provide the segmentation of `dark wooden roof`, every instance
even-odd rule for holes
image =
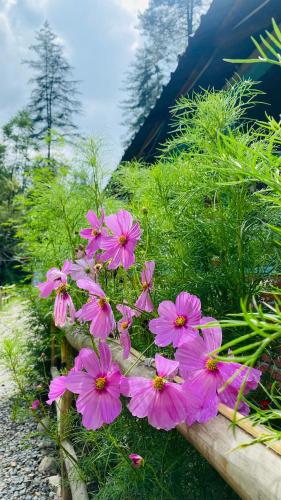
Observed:
[[[213,0],[208,12],[202,18],[201,23],[194,36],[190,39],[189,44],[184,54],[180,56],[178,65],[169,82],[164,88],[154,107],[124,153],[121,161],[129,161],[133,159],[143,159],[148,162],[152,162],[157,154],[159,146],[165,141],[169,130],[170,110],[180,96],[209,87],[220,89],[224,87],[226,80],[230,80],[236,71],[250,76],[253,66],[244,65],[243,70],[238,66],[224,62],[222,58],[237,59],[248,58],[253,52],[253,45],[250,36],[257,36],[265,30],[272,28],[271,20],[274,16],[277,23],[281,23],[281,0]],[[277,67],[272,67],[264,64],[261,77],[261,89],[269,93],[267,100],[279,113],[281,109],[281,70]]]

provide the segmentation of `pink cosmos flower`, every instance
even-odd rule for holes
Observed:
[[[38,408],[40,405],[40,400],[36,399],[38,400],[34,400],[31,405],[31,409],[34,410],[38,409]]]
[[[121,382],[121,392],[126,396],[132,397],[128,407],[131,413],[138,418],[148,417],[148,423],[154,427],[169,430],[187,419],[190,424],[195,421],[197,397],[192,394],[188,397],[181,384],[175,383],[171,381],[175,376],[178,370],[179,363],[173,360],[169,360],[156,353],[155,360],[157,374],[153,379],[149,379],[141,377],[133,377],[123,378]]]
[[[131,342],[129,333],[129,329],[132,325],[133,317],[139,314],[128,306],[123,304],[118,304],[116,307],[118,311],[122,314],[122,318],[118,322],[117,326],[120,334],[120,343],[123,348],[123,359],[127,359],[129,355],[131,347]]]
[[[187,342],[180,346],[177,350],[175,356],[180,365],[180,373],[186,380],[184,387],[188,392],[198,396],[201,402],[196,419],[202,423],[216,416],[218,411],[218,405],[220,401],[232,408],[234,407],[237,399],[238,393],[242,384],[246,380],[244,394],[246,394],[251,390],[256,388],[260,380],[261,372],[256,369],[250,369],[238,363],[230,362],[218,361],[212,352],[220,347],[222,342],[222,332],[220,326],[214,326],[209,328],[202,328],[203,338],[199,335],[195,337],[190,337]],[[239,410],[245,414],[249,412],[248,406],[243,402],[239,405]],[[217,321],[212,318],[208,317],[201,319],[201,325]]]
[[[138,222],[134,224],[133,223],[132,215],[126,210],[121,210],[116,214],[105,217],[105,223],[112,233],[112,235],[110,236],[103,237],[101,247],[105,251],[102,255],[103,261],[111,260],[108,266],[108,269],[115,269],[122,265],[126,270],[134,264],[135,260],[134,250],[137,243],[141,236],[141,230]]]
[[[56,268],[52,268],[46,273],[47,280],[46,282],[38,283],[37,286],[40,291],[40,297],[45,298],[49,296],[53,290],[55,290],[61,285],[67,283],[67,275],[70,274],[70,270],[72,265],[72,261],[66,260],[61,270]]]
[[[98,284],[89,279],[82,279],[77,281],[77,285],[78,287],[88,291],[90,295],[89,301],[76,313],[76,317],[80,320],[85,321],[91,321],[90,328],[90,333],[97,338],[105,339],[112,331],[115,327],[115,322],[112,310],[109,304],[105,294]]]
[[[112,362],[111,352],[107,344],[103,342],[99,344],[99,359],[95,352],[89,350],[85,353],[84,349],[80,350],[80,354],[85,371],[70,373],[67,378],[66,385],[67,389],[74,393],[79,394],[76,405],[78,412],[82,414],[82,423],[88,429],[98,429],[104,424],[109,424],[113,422],[121,412],[122,408],[120,400],[120,382],[121,376],[120,372]]]
[[[194,327],[200,323],[201,315],[201,304],[199,298],[186,292],[181,292],[176,299],[176,303],[169,301],[164,301],[160,303],[158,310],[159,318],[154,319],[149,322],[149,330],[156,335],[155,344],[159,346],[164,347],[172,343],[173,347],[177,347],[191,336],[196,336],[198,332]]]
[[[146,261],[144,264],[144,268],[141,274],[142,292],[135,304],[139,309],[148,312],[152,312],[154,308],[151,298],[150,293],[152,289],[152,283],[155,266],[155,261]]]
[[[106,230],[102,228],[104,221],[105,217],[105,213],[103,207],[101,210],[101,216],[102,217],[98,218],[97,214],[92,211],[91,210],[87,212],[86,217],[91,226],[91,228],[82,229],[80,232],[81,237],[89,240],[89,242],[86,249],[86,253],[88,257],[92,257],[96,251],[100,249],[101,245],[102,237],[106,235]]]
[[[72,264],[70,271],[71,278],[76,281],[79,279],[85,279],[89,278],[95,281],[96,276],[95,267],[94,269],[95,263],[95,259],[91,258],[84,257],[77,260],[73,263]]]
[[[56,292],[56,297],[54,307],[54,317],[55,325],[59,327],[63,327],[65,325],[68,311],[70,316],[71,321],[73,322],[75,318],[75,308],[72,300],[70,296],[67,291],[67,274],[70,274],[72,263],[71,261],[66,260],[61,270],[56,268],[52,268],[46,273],[47,281],[43,283],[38,283],[38,287],[40,290],[40,297],[47,298],[54,289]]]
[[[132,466],[135,468],[139,468],[143,466],[144,464],[144,458],[137,454],[132,453],[134,454],[130,454],[129,457],[130,458],[132,462]]]

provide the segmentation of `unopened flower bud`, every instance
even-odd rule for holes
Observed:
[[[31,409],[34,411],[37,410],[40,405],[40,401],[37,399],[38,400],[34,400],[31,405]]]
[[[135,468],[139,468],[143,466],[144,466],[144,458],[137,454],[130,454],[129,457],[131,459],[132,465]]]

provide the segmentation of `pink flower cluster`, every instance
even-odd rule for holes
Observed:
[[[98,342],[97,353],[90,349],[82,349],[76,359],[73,369],[67,374],[58,377],[51,382],[48,405],[68,390],[78,395],[76,402],[77,411],[81,413],[83,425],[88,429],[96,429],[115,420],[122,410],[120,395],[130,398],[128,408],[134,417],[147,418],[149,423],[156,428],[169,430],[184,422],[191,426],[194,422],[203,423],[216,416],[220,402],[234,408],[242,386],[244,395],[258,386],[261,371],[229,361],[220,361],[216,354],[222,343],[222,331],[214,318],[203,317],[199,298],[182,290],[174,302],[166,299],[159,304],[157,317],[152,314],[154,309],[152,298],[155,261],[145,261],[139,283],[140,294],[133,306],[125,302],[114,305],[121,316],[116,323],[110,301],[100,284],[99,276],[100,266],[112,271],[121,266],[127,271],[135,262],[135,247],[141,236],[139,222],[134,223],[131,214],[124,209],[107,217],[102,209],[100,217],[90,210],[86,216],[91,227],[80,231],[81,237],[87,239],[86,255],[82,256],[74,263],[66,260],[61,270],[53,268],[48,271],[46,282],[38,284],[41,297],[48,297],[54,289],[56,293],[54,313],[56,326],[64,326],[69,311],[70,321],[89,322],[89,331]],[[118,328],[124,359],[129,357],[131,349],[130,331],[134,328],[134,321],[143,313],[152,317],[147,325],[154,336],[155,345],[164,348],[171,345],[175,350],[175,359],[169,359],[158,353],[155,357],[156,374],[152,378],[123,376],[118,367],[112,360],[112,355],[106,340]],[[87,302],[76,312],[69,292],[68,275],[75,281],[78,288],[87,292]],[[250,410],[243,399],[238,408],[245,415]],[[174,379],[179,374],[181,378]]]

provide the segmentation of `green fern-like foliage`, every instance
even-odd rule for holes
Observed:
[[[265,32],[265,36],[261,35],[259,37],[259,41],[252,36],[251,39],[256,49],[258,56],[257,58],[245,59],[224,59],[224,61],[232,63],[244,63],[248,64],[257,63],[267,63],[276,65],[281,66],[281,32],[277,24],[273,18],[272,23],[273,28],[272,32],[267,30]]]
[[[240,310],[240,298],[247,298],[259,290],[261,282],[279,270],[279,249],[269,224],[275,224],[280,217],[280,208],[273,210],[268,200],[259,197],[266,187],[262,182],[264,170],[272,176],[281,163],[271,144],[272,134],[263,128],[258,132],[246,118],[246,110],[260,97],[251,81],[239,81],[227,89],[217,92],[212,90],[189,98],[182,98],[173,110],[174,124],[172,136],[164,146],[160,160],[148,170],[134,163],[126,166],[117,174],[123,186],[123,195],[127,194],[128,205],[140,218],[147,234],[146,259],[155,259],[157,266],[157,292],[156,301],[175,297],[182,289],[201,296],[204,313],[222,318],[226,313]]]

